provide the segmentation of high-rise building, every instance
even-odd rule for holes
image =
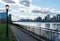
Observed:
[[[47,15],[47,20],[50,21],[50,15]]]
[[[42,17],[38,16],[40,17],[38,17],[34,20],[37,22],[41,22],[42,21]]]
[[[57,14],[57,19],[56,17],[57,21],[60,21],[60,14]]]
[[[50,21],[50,15],[48,15],[45,17],[45,21],[48,21],[46,22]]]
[[[11,14],[9,14],[9,21],[11,21]]]
[[[50,20],[50,21],[55,22],[56,22],[56,16],[53,16]]]

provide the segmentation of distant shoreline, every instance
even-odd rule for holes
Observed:
[[[20,21],[12,21],[15,22],[22,22]]]

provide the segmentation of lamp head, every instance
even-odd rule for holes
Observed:
[[[6,9],[9,9],[9,5],[6,5]]]

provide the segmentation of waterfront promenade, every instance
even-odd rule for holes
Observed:
[[[36,28],[33,26],[34,27],[30,26],[27,26],[23,25],[13,24],[11,27],[11,28],[15,35],[18,41],[20,40],[24,41],[28,40],[29,41],[59,41],[60,40],[59,37],[60,34],[59,31],[53,29],[41,28],[40,26],[40,29]]]
[[[27,34],[20,30],[21,29],[15,28],[17,27],[12,25],[11,28],[16,37],[18,41],[37,41],[37,40]]]

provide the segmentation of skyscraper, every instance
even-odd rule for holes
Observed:
[[[46,22],[50,21],[50,15],[49,14],[45,17],[45,21],[48,21]]]
[[[47,15],[47,20],[50,21],[50,15]]]
[[[60,21],[60,14],[57,14],[57,19],[56,17],[57,21]]]
[[[11,21],[11,14],[9,14],[9,21]]]

